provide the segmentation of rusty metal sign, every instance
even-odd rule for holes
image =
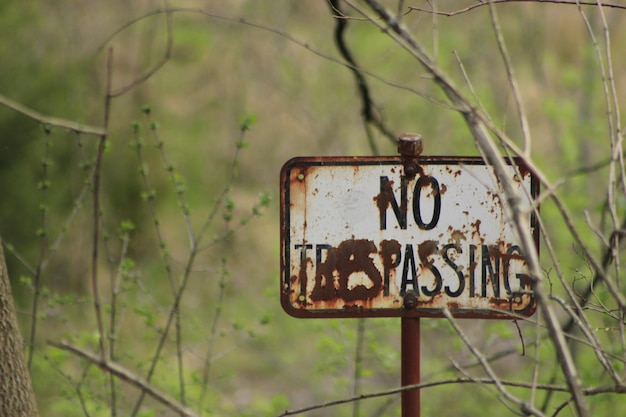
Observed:
[[[535,303],[531,284],[526,273],[525,260],[509,217],[506,199],[502,195],[493,167],[485,164],[480,157],[417,157],[418,173],[412,178],[404,177],[401,157],[328,157],[294,158],[286,163],[281,171],[281,302],[285,312],[297,317],[440,317],[445,306],[457,317],[510,318],[512,314],[529,316],[535,311]],[[506,163],[523,205],[530,207],[538,192],[538,180],[518,162]],[[535,216],[528,210],[530,227],[538,245],[538,233]],[[407,297],[411,297],[412,309],[404,308]]]

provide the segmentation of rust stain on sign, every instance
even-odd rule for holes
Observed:
[[[477,158],[418,157],[419,170],[414,178],[404,177],[400,157],[322,158],[295,158],[286,163],[281,172],[281,301],[286,312],[298,317],[432,316],[440,317],[442,308],[447,307],[458,317],[504,318],[514,314],[531,315],[535,308],[532,285],[526,272],[524,256],[513,232],[507,210],[492,168]],[[537,182],[526,168],[509,164],[521,201],[529,205],[538,192]],[[408,294],[415,298],[415,308],[403,309],[403,299]],[[537,244],[537,229],[532,215],[529,222]]]

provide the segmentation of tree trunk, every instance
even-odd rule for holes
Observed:
[[[19,331],[6,264],[1,242],[0,243],[0,416],[13,417],[31,417],[37,415],[36,404],[29,372],[25,361],[22,336]]]

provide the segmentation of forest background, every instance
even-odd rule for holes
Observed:
[[[619,262],[626,194],[624,190],[620,109],[626,79],[625,5],[581,5],[574,2],[505,2],[491,5],[456,1],[386,1],[396,21],[377,13],[370,2],[282,1],[196,1],[20,2],[11,0],[0,3],[0,96],[0,191],[0,231],[39,412],[43,416],[186,415],[275,416],[313,406],[302,415],[400,415],[398,392],[357,401],[352,399],[399,388],[400,319],[295,320],[280,308],[278,173],[284,162],[296,155],[396,155],[395,133],[420,132],[428,155],[481,155],[481,145],[457,106],[403,38],[391,29],[399,19],[433,61],[488,119],[494,138],[504,131],[542,173],[542,275],[568,340],[563,346],[545,341],[552,334],[541,313],[526,321],[422,319],[422,371],[424,384],[448,381],[422,391],[422,416],[522,415],[529,403],[535,415],[617,415],[623,407],[626,347]],[[370,102],[358,88],[353,69],[337,46],[336,31],[340,21],[348,24],[343,39],[369,88]],[[560,347],[571,351],[585,399],[578,401],[570,377],[563,370]],[[92,358],[103,353],[123,370],[121,377]],[[525,382],[528,386],[503,388],[500,380]],[[564,328],[575,317],[583,316],[576,331]]]

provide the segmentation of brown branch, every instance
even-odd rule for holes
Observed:
[[[565,338],[555,313],[547,297],[534,240],[530,233],[525,214],[519,204],[518,198],[512,187],[511,181],[506,174],[506,168],[497,147],[490,135],[488,119],[477,110],[471,104],[452,83],[414,38],[404,27],[400,26],[390,12],[386,9],[376,0],[366,0],[367,5],[385,24],[372,20],[374,24],[386,32],[400,45],[412,53],[415,57],[432,76],[433,80],[463,117],[476,142],[477,146],[486,161],[493,166],[497,177],[503,188],[503,192],[507,197],[515,230],[520,239],[520,245],[526,255],[529,274],[535,282],[535,295],[537,303],[543,312],[544,318],[554,345],[561,368],[571,392],[579,416],[588,416],[588,411],[582,395],[582,383],[579,376],[570,350],[567,345]],[[352,2],[352,7],[357,8]]]
[[[104,329],[100,301],[98,279],[98,261],[100,230],[100,213],[101,209],[100,200],[100,184],[103,160],[106,144],[107,136],[106,133],[100,136],[94,170],[93,199],[93,231],[91,277],[93,299],[99,337],[100,353],[103,360],[107,357]],[[109,124],[109,120],[112,96],[111,95],[112,59],[113,54],[112,49],[109,49],[107,60],[107,92],[105,97],[104,116],[104,121],[105,131]]]
[[[185,417],[196,417],[199,416],[187,407],[170,397],[165,393],[161,392],[153,386],[147,381],[137,376],[120,364],[97,355],[65,342],[58,343],[49,341],[48,344],[59,349],[70,352],[83,359],[97,366],[102,370],[137,388],[168,408]]]
[[[350,68],[350,65],[344,61],[324,53],[319,50],[314,48],[308,43],[297,38],[285,31],[240,17],[231,17],[214,13],[201,8],[179,7],[166,7],[152,10],[127,22],[110,37],[109,40],[122,30],[140,21],[156,15],[171,13],[185,13],[198,14],[207,17],[247,26],[280,36],[297,45],[307,50],[317,56],[334,63]],[[363,68],[357,68],[361,73],[375,79],[388,86],[412,93],[430,102],[447,109],[453,110],[457,110],[449,105],[414,88],[396,83]],[[336,18],[347,18],[339,16]],[[356,19],[350,17],[351,21]]]
[[[106,130],[99,127],[81,124],[77,122],[55,117],[43,115],[37,111],[27,107],[5,96],[0,94],[0,105],[4,106],[21,114],[44,125],[64,128],[74,132],[90,135],[102,136],[106,134]]]
[[[335,42],[340,54],[347,63],[346,67],[351,70],[355,79],[361,100],[361,114],[368,137],[370,148],[375,155],[379,153],[368,125],[373,126],[386,137],[395,143],[397,135],[390,130],[385,124],[371,96],[370,90],[364,75],[347,45],[345,35],[349,20],[341,8],[341,0],[329,0],[329,6],[336,20],[334,35]]]
[[[162,58],[156,63],[145,73],[138,78],[132,81],[128,84],[113,91],[110,94],[112,98],[120,96],[130,91],[146,81],[150,78],[170,60],[173,44],[173,31],[172,14],[170,11],[166,11],[166,32],[167,36],[166,41],[166,47]],[[132,23],[125,26],[126,27],[132,25]]]
[[[48,246],[47,216],[47,212],[46,208],[49,190],[49,179],[48,174],[50,147],[50,129],[45,127],[45,149],[42,167],[41,184],[40,189],[41,193],[40,228],[40,232],[37,233],[39,238],[39,252],[37,266],[32,280],[33,290],[33,297],[31,315],[30,333],[28,343],[28,368],[31,369],[34,355],[34,349],[37,330],[37,319],[40,301],[40,297],[42,293],[42,286],[43,264]]]
[[[107,359],[103,360],[97,355],[65,342],[58,343],[49,341],[48,344],[59,349],[70,352],[94,364],[104,371],[137,388],[168,408],[186,417],[197,417],[197,415],[187,407],[152,386],[149,382],[134,374],[119,363]],[[401,387],[369,394],[365,394],[292,410],[287,410],[276,417],[283,417],[301,414],[307,412],[327,408],[352,402],[394,395],[406,390],[432,388],[446,385],[463,384],[495,384],[494,380],[483,378],[457,378],[423,383]],[[536,385],[511,381],[502,380],[498,382],[503,386],[530,389],[536,389],[548,391],[568,392],[568,388],[562,385],[546,384],[540,384]],[[589,396],[614,393],[621,394],[626,393],[622,388],[613,386],[605,386],[585,389],[583,394]]]
[[[507,76],[514,98],[518,117],[520,124],[523,142],[523,150],[525,155],[529,156],[531,152],[531,136],[530,129],[527,118],[520,89],[514,73],[513,65],[504,40],[500,26],[499,20],[497,16],[496,9],[492,2],[489,2],[489,10],[494,31],[498,47],[506,70]]]
[[[336,400],[292,410],[287,410],[275,417],[283,417],[301,414],[308,412],[350,403],[350,402],[383,397],[397,394],[407,390],[432,388],[446,385],[465,384],[472,384],[495,385],[496,381],[486,378],[472,378],[464,377],[459,378],[415,384],[369,394],[365,394],[339,400]],[[503,386],[528,389],[536,389],[548,391],[554,391],[564,393],[568,393],[568,388],[564,386],[551,384],[537,384],[523,383],[503,380],[497,381]],[[583,391],[584,395],[588,396],[592,396],[604,394],[624,394],[626,391],[618,387],[610,386],[602,386],[604,387],[588,388]]]
[[[498,391],[505,399],[514,404],[526,415],[533,415],[539,417],[543,414],[531,404],[523,402],[515,397],[505,389],[505,387],[495,373],[484,355],[472,344],[453,318],[449,310],[446,307],[443,311],[444,315],[457,334],[480,363],[485,372],[493,382]]]
[[[355,401],[359,401],[393,395],[400,393],[407,390],[422,389],[430,388],[447,385],[462,384],[495,384],[495,381],[485,378],[457,378],[440,381],[436,381],[410,385],[370,394],[365,394],[353,397],[337,400],[293,410],[287,410],[276,417],[283,417],[301,414],[307,412],[349,403]],[[499,381],[502,385],[521,388],[531,388],[530,384],[507,381]],[[567,392],[567,388],[563,386],[551,385],[541,385],[539,389],[552,390],[562,392]]]
[[[446,12],[429,9],[425,9],[413,6],[409,6],[409,11],[414,11],[430,13],[450,17],[469,12],[480,7],[493,4],[527,2],[540,3],[547,3],[574,6],[599,6],[609,8],[621,9],[626,10],[626,6],[612,3],[601,3],[594,1],[557,0],[493,0],[489,1],[482,1],[452,12]]]
[[[383,31],[390,34],[400,45],[422,63],[433,76],[433,81],[442,88],[452,102],[450,106],[463,114],[468,122],[475,125],[482,125],[488,130],[494,133],[504,146],[512,151],[515,155],[523,157],[530,171],[537,175],[542,185],[546,187],[549,192],[545,194],[554,201],[576,243],[580,246],[595,272],[604,283],[621,308],[626,308],[626,299],[606,276],[604,268],[591,256],[591,252],[574,227],[571,218],[560,199],[553,191],[556,187],[552,186],[540,169],[531,160],[524,156],[521,150],[493,125],[486,114],[475,109],[468,100],[464,98],[452,84],[450,80],[434,64],[432,59],[410,36],[405,38],[393,32],[399,31],[406,34],[389,13],[387,13],[389,27],[379,23],[380,16],[370,17],[368,19]]]

